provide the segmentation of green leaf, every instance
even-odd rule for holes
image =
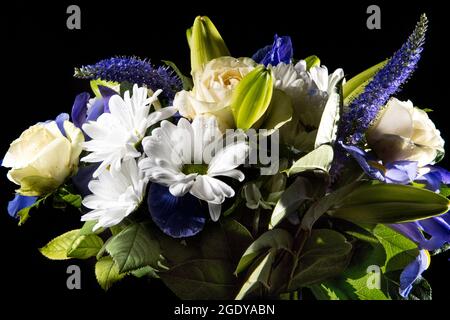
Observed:
[[[307,69],[308,70],[316,66],[320,66],[321,61],[320,60],[316,55],[312,55],[310,56],[309,56],[304,59],[306,63]]]
[[[77,238],[76,238],[67,252],[67,257],[82,259],[86,259],[97,255],[97,254],[103,245],[103,240],[98,236],[96,234],[82,235],[79,233]]]
[[[245,281],[235,299],[237,300],[241,300],[249,293],[254,290],[257,286],[261,284],[267,288],[271,287],[269,285],[271,273],[272,265],[274,261],[276,253],[276,250],[272,249],[262,258],[260,262],[257,263],[255,269],[251,270],[248,279]]]
[[[365,87],[380,69],[381,69],[386,65],[389,60],[387,59],[374,66],[360,73],[352,78],[347,82],[343,85],[343,89],[344,105],[349,105],[357,96],[363,92]]]
[[[54,195],[55,199],[57,202],[61,202],[65,205],[66,204],[70,205],[76,208],[80,208],[81,207],[82,199],[81,195],[77,194],[74,194],[65,187],[61,187],[56,191]]]
[[[330,94],[327,102],[324,108],[318,129],[315,141],[315,149],[319,148],[322,145],[326,144],[333,145],[336,139],[338,125],[340,116],[342,109],[342,80],[337,84],[338,92],[334,88],[332,93]]]
[[[271,71],[263,66],[258,66],[244,77],[239,83],[233,92],[231,103],[231,108],[237,128],[248,130],[262,117],[268,108],[272,98],[273,88],[273,76]]]
[[[237,274],[243,271],[248,268],[253,261],[260,255],[268,249],[277,249],[275,250],[284,249],[289,251],[291,247],[292,243],[292,236],[286,230],[280,229],[274,229],[264,233],[249,246],[242,256],[240,260],[234,273]]]
[[[134,276],[138,278],[148,277],[153,278],[159,278],[159,276],[157,273],[156,269],[153,268],[149,266],[145,266],[145,267],[131,271],[131,274]]]
[[[335,231],[326,229],[313,229],[310,237],[306,242],[299,258],[298,264],[288,289],[293,290],[303,287],[315,284],[336,276],[342,273],[348,265],[351,255],[352,246],[343,235]]]
[[[308,179],[303,177],[297,177],[295,181],[283,192],[272,213],[269,228],[270,230],[274,227],[286,217],[297,210],[304,201],[312,199],[312,186]]]
[[[445,197],[449,197],[450,195],[450,188],[446,186],[444,186],[440,188],[440,194]]]
[[[85,222],[80,230],[79,235],[80,236],[94,234],[93,229],[97,222],[98,221],[92,220],[91,221],[87,221]],[[103,230],[98,230],[95,233],[99,233]]]
[[[328,172],[330,168],[333,158],[334,154],[333,149],[330,145],[324,144],[315,149],[296,161],[288,171],[289,176],[300,173],[305,171],[314,170],[320,170],[324,172]]]
[[[193,73],[202,69],[204,64],[215,58],[226,56],[230,56],[230,53],[224,41],[215,26],[209,18],[205,16],[197,16],[194,22],[192,29],[188,30],[186,34],[190,48],[191,66]]]
[[[418,220],[440,215],[448,211],[449,207],[449,200],[438,194],[428,190],[415,187],[395,184],[374,183],[365,183],[354,190],[343,199],[329,214],[336,217],[359,223],[398,223]]]
[[[38,206],[43,203],[47,198],[47,196],[40,198],[32,205],[28,207],[21,209],[17,214],[19,218],[19,220],[18,225],[20,226],[24,224],[28,219],[30,216],[30,210],[40,207]]]
[[[379,224],[374,226],[366,226],[360,230],[356,228],[347,233],[363,241],[358,247],[353,256],[350,264],[346,271],[341,275],[330,281],[325,282],[323,285],[334,292],[340,299],[377,300],[384,300],[389,299],[389,286],[392,286],[392,282],[385,274],[401,270],[413,260],[414,260],[418,253],[417,245],[402,235],[383,225]],[[378,266],[381,272],[380,277],[380,287],[369,287],[368,283],[372,274],[367,272],[370,266]],[[367,231],[374,235],[375,240],[366,236]],[[395,290],[398,292],[398,284]]]
[[[98,260],[95,266],[95,274],[98,282],[103,290],[107,290],[116,282],[122,279],[126,274],[119,272],[119,269],[112,258],[107,256]]]
[[[327,195],[321,199],[312,204],[304,216],[301,223],[301,228],[305,230],[311,230],[315,222],[332,207],[342,199],[343,197],[356,188],[362,183],[359,182],[354,182],[339,189]]]
[[[221,219],[219,223],[216,223],[205,230],[202,231],[201,237],[199,240],[200,250],[202,254],[202,257],[210,259],[220,259],[228,261],[233,264],[236,264],[239,260],[246,248],[252,243],[253,239],[249,231],[242,225],[233,219]]]
[[[111,239],[106,246],[106,250],[112,257],[116,263],[121,273],[141,268],[148,265],[155,267],[160,259],[160,249],[159,242],[152,237],[143,223],[136,223],[128,226],[122,231]]]
[[[51,240],[48,244],[38,250],[43,254],[43,255],[49,259],[54,260],[65,260],[71,258],[67,256],[68,249],[70,249],[74,241],[78,236],[79,232],[79,228],[65,233]]]
[[[173,69],[177,75],[181,80],[183,85],[183,90],[189,91],[190,90],[193,88],[193,82],[192,78],[184,75],[179,69],[174,62],[167,60],[162,60],[163,64],[164,63]]]
[[[309,289],[310,289],[317,300],[341,300],[339,296],[343,294],[337,294],[335,290],[331,288],[329,288],[323,284],[316,284],[309,287]]]
[[[222,300],[231,299],[236,285],[236,279],[232,274],[233,270],[233,266],[225,260],[205,259],[200,259],[198,260],[191,260],[173,267],[168,271],[160,273],[160,277],[169,288],[181,299],[193,299],[197,300],[208,299],[220,299]]]

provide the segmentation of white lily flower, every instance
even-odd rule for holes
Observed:
[[[156,102],[161,90],[157,90],[152,96],[148,97],[148,88],[133,85],[133,94],[131,97],[129,91],[126,91],[123,98],[119,95],[112,96],[109,101],[109,105],[110,113],[104,113],[95,121],[90,121],[82,126],[83,130],[92,140],[88,141],[83,144],[84,150],[92,152],[81,159],[83,162],[101,163],[92,176],[96,177],[108,167],[113,173],[119,171],[121,167],[122,161],[138,157],[142,154],[136,149],[136,145],[143,139],[148,128],[160,121],[168,118],[176,112],[176,108],[172,107],[163,108],[157,111],[150,113],[151,105]]]
[[[244,174],[236,168],[245,162],[249,147],[245,140],[246,136],[242,131],[237,131],[223,139],[215,117],[197,116],[192,123],[183,118],[175,125],[167,121],[161,121],[161,127],[153,130],[152,135],[143,139],[142,143],[147,157],[139,162],[140,167],[151,181],[169,187],[170,194],[180,197],[188,193],[208,203],[211,219],[217,222],[221,212],[221,205],[226,199],[235,196],[235,191],[228,185],[216,177],[221,176],[227,176],[243,182]],[[226,145],[221,147],[225,139]]]

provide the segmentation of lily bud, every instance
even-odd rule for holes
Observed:
[[[272,99],[273,87],[273,76],[271,71],[263,66],[259,66],[244,77],[238,85],[233,93],[231,103],[231,107],[236,125],[236,127],[245,130],[251,128],[264,114],[267,110]]]
[[[228,49],[220,34],[210,19],[205,16],[198,16],[195,20],[192,28],[187,30],[186,34],[191,53],[191,65],[192,73],[202,69],[204,64],[215,58],[225,56],[229,56],[230,54]]]

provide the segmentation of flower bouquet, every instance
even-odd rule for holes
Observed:
[[[186,34],[190,49],[191,75],[183,75],[173,62],[165,61],[159,67],[142,58],[117,56],[75,69],[75,78],[90,80],[91,91],[77,94],[70,114],[62,113],[56,119],[34,124],[13,141],[1,164],[9,169],[7,178],[19,186],[7,212],[22,224],[29,219],[39,219],[38,207],[46,204],[58,208],[75,207],[80,216],[80,228],[58,236],[38,250],[49,259],[93,259],[98,284],[106,290],[125,277],[158,278],[181,299],[300,299],[307,290],[318,299],[429,299],[430,287],[421,274],[429,265],[431,255],[445,251],[450,241],[449,193],[450,173],[436,164],[444,156],[444,142],[425,110],[415,107],[411,101],[401,101],[393,97],[411,76],[420,59],[427,27],[427,17],[422,15],[415,29],[400,49],[389,58],[346,80],[342,68],[330,73],[316,55],[294,60],[291,38],[275,35],[273,43],[257,51],[252,57],[233,58],[211,19],[198,16]]]

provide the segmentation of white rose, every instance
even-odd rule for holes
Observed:
[[[410,100],[405,102],[392,98],[388,103],[366,135],[369,144],[381,160],[388,162],[403,160],[417,161],[420,167],[434,163],[436,157],[444,152],[444,142],[434,124],[429,118],[426,112],[414,106]]]
[[[65,120],[63,125],[67,138],[62,134],[55,121],[45,123],[40,123],[32,126],[22,133],[20,137],[14,141],[12,143],[4,158],[2,165],[5,167],[11,168],[7,175],[10,180],[21,187],[18,191],[20,194],[28,196],[40,196],[51,192],[61,185],[68,176],[76,171],[79,160],[79,156],[82,150],[82,144],[84,137],[80,129],[76,128],[71,122]]]
[[[194,88],[190,91],[182,91],[177,93],[173,103],[183,117],[190,119],[194,119],[197,115],[213,115],[217,117],[221,129],[232,128],[234,124],[233,116],[230,108],[230,104],[233,91],[243,77],[253,70],[255,66],[255,62],[249,58],[243,58],[221,57],[212,60],[205,65],[202,70],[197,71],[193,75]]]

